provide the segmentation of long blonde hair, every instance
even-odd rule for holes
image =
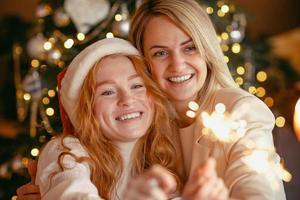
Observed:
[[[88,153],[89,157],[77,157],[71,153],[69,149],[64,145],[65,149],[60,156],[59,163],[63,171],[64,167],[62,165],[62,158],[66,155],[71,155],[79,162],[86,161],[90,164],[91,170],[91,179],[97,188],[101,197],[105,199],[112,199],[116,190],[116,185],[121,176],[123,169],[123,162],[119,151],[116,145],[110,140],[104,136],[100,129],[101,125],[98,122],[93,110],[95,97],[94,96],[96,88],[96,73],[99,60],[89,72],[84,82],[81,90],[78,104],[76,109],[79,125],[73,136],[79,139],[81,145],[85,148]],[[153,100],[154,114],[153,121],[148,131],[143,137],[139,139],[133,150],[132,167],[130,172],[131,176],[136,176],[140,174],[146,169],[155,164],[159,164],[169,170],[176,178],[179,191],[181,188],[182,174],[178,166],[181,161],[181,152],[177,130],[173,119],[169,118],[168,102],[166,98],[153,81],[147,71],[146,63],[138,56],[118,54],[108,55],[111,56],[125,56],[129,58],[133,64],[137,72],[143,78],[149,97]]]
[[[215,91],[219,88],[237,87],[231,75],[227,65],[224,61],[224,55],[222,51],[213,25],[209,17],[206,13],[196,1],[192,0],[146,0],[139,8],[136,12],[132,20],[129,36],[132,43],[144,54],[143,44],[144,38],[143,34],[151,17],[163,15],[168,17],[180,28],[190,36],[198,50],[201,57],[205,59],[208,67],[208,74],[204,85],[199,92],[199,100],[200,110],[209,108],[211,99],[214,97]]]

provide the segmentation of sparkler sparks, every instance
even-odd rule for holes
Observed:
[[[242,120],[233,120],[233,116],[232,118],[226,111],[226,107],[223,103],[219,103],[215,105],[215,110],[211,115],[206,112],[202,112],[201,115],[203,124],[205,128],[203,130],[203,134],[207,134],[211,133],[215,138],[223,142],[232,142],[237,140],[242,137],[243,137],[246,132],[246,125],[247,125],[246,121]],[[196,116],[196,112],[199,108],[199,105],[195,102],[190,102],[188,106],[191,110],[189,110],[186,114],[190,117],[195,118]]]
[[[226,112],[226,106],[221,103],[216,104],[215,109],[211,114],[206,112],[196,113],[199,109],[199,105],[195,102],[190,102],[188,105],[189,109],[186,114],[188,117],[195,118],[199,115],[201,117],[204,128],[202,129],[202,133],[206,135],[210,134],[219,141],[224,143],[229,142],[235,142],[239,139],[245,136],[247,128],[247,122],[244,120],[240,120],[239,117],[242,113],[230,113]],[[244,143],[246,151],[244,153],[242,160],[247,166],[251,170],[261,174],[265,175],[272,185],[275,189],[279,187],[279,183],[275,180],[279,178],[287,182],[291,181],[292,175],[288,171],[284,169],[283,165],[278,162],[274,162],[275,159],[280,160],[274,149],[266,149],[265,141],[255,141],[249,140]],[[243,108],[241,112],[246,112]]]

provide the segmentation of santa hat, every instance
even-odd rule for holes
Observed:
[[[70,64],[67,69],[63,70],[58,76],[58,82],[60,110],[62,122],[63,123],[64,133],[71,134],[74,128],[78,126],[75,108],[79,98],[80,91],[82,87],[84,81],[89,71],[94,65],[97,61],[106,56],[119,53],[127,55],[140,55],[137,49],[131,44],[127,41],[119,38],[108,38],[96,42],[86,48],[77,55]]]

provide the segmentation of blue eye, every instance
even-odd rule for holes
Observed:
[[[115,93],[111,90],[109,90],[102,92],[101,95],[106,96],[108,96],[113,94]]]
[[[167,53],[167,52],[163,50],[161,50],[154,53],[155,58],[156,57],[161,57],[168,54]]]

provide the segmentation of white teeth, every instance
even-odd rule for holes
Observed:
[[[141,113],[139,112],[133,112],[135,113],[131,113],[123,115],[117,118],[117,119],[121,121],[134,119],[140,117],[141,115]]]
[[[188,75],[179,76],[175,77],[172,77],[168,78],[169,81],[177,83],[180,83],[189,79],[192,77],[192,74],[188,74]]]

